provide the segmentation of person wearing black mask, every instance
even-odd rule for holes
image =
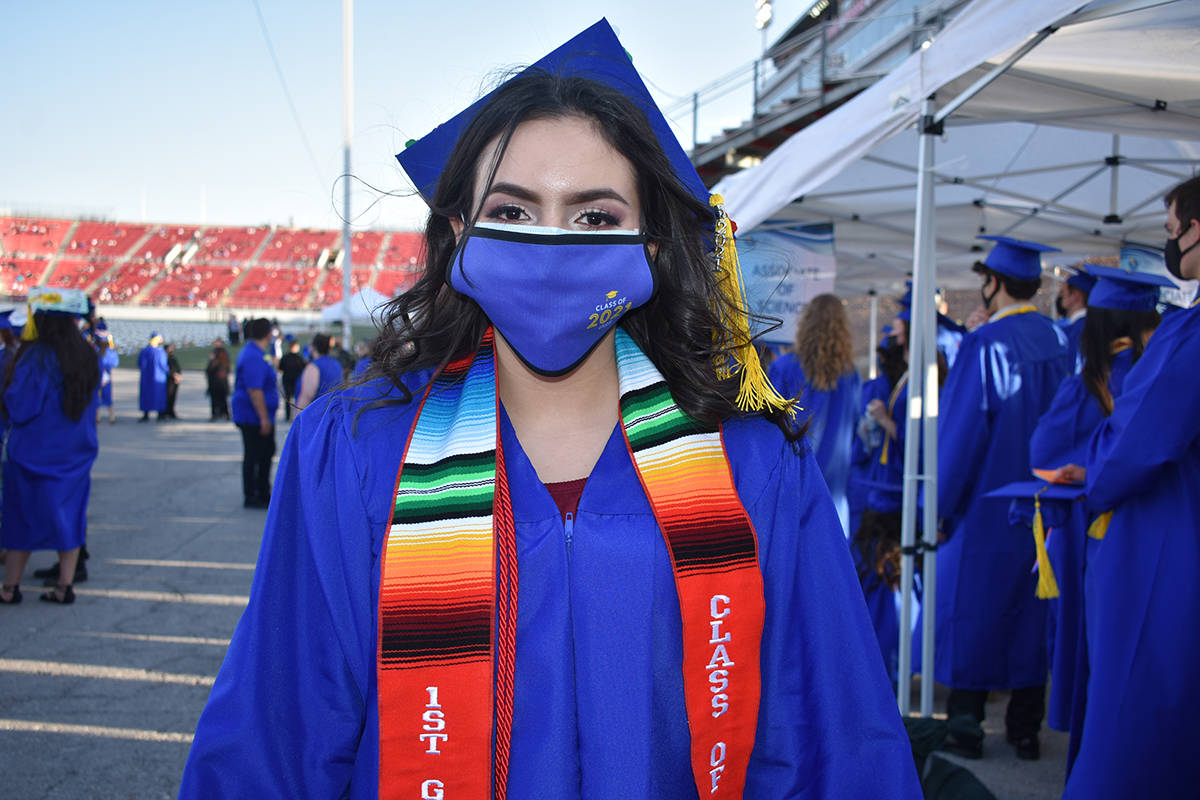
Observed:
[[[1195,709],[1200,706],[1200,630],[1194,622],[1200,615],[1200,416],[1200,382],[1195,373],[1200,357],[1200,310],[1193,306],[1166,316],[1140,358],[1130,369],[1112,410],[1091,439],[1086,466],[1086,496],[1090,511],[1111,513],[1096,555],[1088,561],[1085,579],[1085,607],[1090,673],[1080,750],[1064,792],[1064,798],[1194,796],[1200,777],[1192,736]],[[1163,199],[1167,208],[1166,265],[1172,275],[1182,280],[1200,279],[1200,176],[1174,187]]]

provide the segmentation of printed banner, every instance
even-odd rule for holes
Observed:
[[[1166,268],[1162,250],[1134,245],[1124,245],[1120,252],[1120,268],[1134,272],[1143,272],[1158,275],[1170,279],[1181,288],[1173,289],[1162,287],[1159,291],[1160,302],[1184,308],[1190,306],[1200,283],[1194,280],[1181,281],[1170,275]]]
[[[764,335],[763,341],[773,346],[790,346],[793,341],[798,320],[805,306],[818,294],[834,292],[836,265],[834,250],[834,232],[832,223],[804,224],[779,220],[769,220],[754,230],[737,239],[738,254],[750,308],[755,313],[780,320],[782,324]],[[761,333],[767,326],[759,322],[754,333]]]

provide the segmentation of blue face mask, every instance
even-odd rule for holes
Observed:
[[[575,369],[624,315],[647,302],[655,291],[655,274],[644,236],[635,231],[584,232],[532,226],[479,223],[464,234],[450,261],[448,280],[453,288],[476,301],[505,340],[529,368],[545,376],[560,376]]]

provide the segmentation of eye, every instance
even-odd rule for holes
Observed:
[[[587,210],[581,212],[577,218],[576,224],[589,228],[616,227],[620,225],[620,220],[611,213],[601,210]]]
[[[485,216],[489,219],[505,222],[517,222],[528,221],[530,218],[527,212],[521,207],[515,204],[505,203],[497,206],[489,211]]]

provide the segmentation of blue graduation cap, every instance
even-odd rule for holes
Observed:
[[[993,241],[996,243],[984,261],[985,265],[994,271],[1019,280],[1035,280],[1041,276],[1041,254],[1045,252],[1059,252],[1058,248],[1038,243],[1019,240],[1004,236],[981,235],[976,238]]]
[[[1090,273],[1091,265],[1084,264],[1082,268],[1070,268],[1066,284],[1079,290],[1086,295],[1090,294],[1096,283],[1096,278]]]
[[[11,315],[15,309],[10,309],[6,311],[0,312],[0,330],[12,330],[13,326],[10,319]]]
[[[709,192],[653,99],[607,20],[603,18],[517,75],[534,70],[564,77],[579,77],[593,80],[618,90],[642,109],[681,183],[705,205],[709,204]],[[411,143],[396,157],[427,203],[432,203],[440,175],[461,134],[482,108],[488,105],[497,90],[494,90],[425,136]]]
[[[1141,311],[1155,310],[1158,301],[1159,289],[1163,287],[1176,288],[1175,284],[1166,277],[1149,273],[1135,273],[1116,268],[1094,265],[1085,265],[1091,274],[1097,279],[1095,287],[1090,294],[1088,300],[1088,307]]]

